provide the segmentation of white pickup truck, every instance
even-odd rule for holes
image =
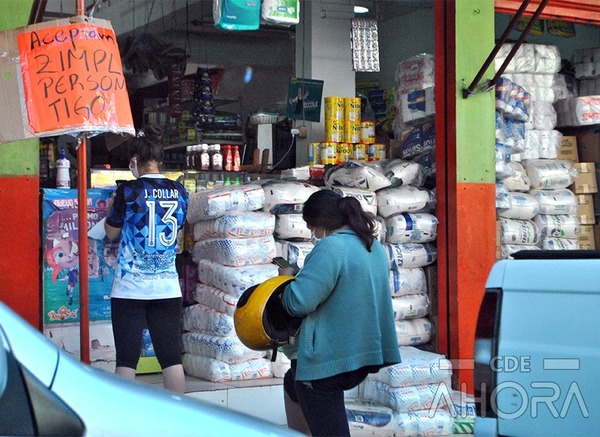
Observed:
[[[498,261],[490,271],[478,319],[475,342],[475,391],[477,415],[474,432],[476,436],[585,436],[600,435],[600,251],[522,251],[513,255],[515,259]]]

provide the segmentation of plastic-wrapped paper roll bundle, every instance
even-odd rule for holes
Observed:
[[[558,151],[561,141],[562,135],[559,131],[555,130],[539,130],[540,134],[540,150],[539,154],[540,158],[545,159],[556,159],[558,155]]]
[[[476,417],[476,410],[474,397],[463,392],[457,391],[453,391],[451,394],[455,415],[453,415],[454,420],[453,429],[455,434],[474,434],[474,424]]]
[[[425,272],[423,268],[399,268],[390,270],[390,288],[393,297],[415,294],[427,293],[427,285]]]
[[[325,98],[325,142],[345,142],[344,133],[344,97],[329,96]]]
[[[342,165],[334,167],[327,171],[324,180],[326,186],[331,187],[339,186],[351,188],[365,189],[373,192],[390,186],[392,184],[385,175],[378,169],[367,164],[352,161]]]
[[[419,385],[424,385],[443,382],[449,387],[451,386],[452,370],[452,363],[443,355],[425,351],[409,346],[401,346],[400,351],[403,362],[390,366],[384,367],[374,374],[370,374],[369,378],[378,380],[392,387],[403,387]]]
[[[210,238],[233,238],[262,237],[272,235],[275,227],[275,216],[269,213],[256,211],[237,213],[222,216],[215,219],[203,220],[196,222],[193,229],[194,241],[197,241]]]
[[[425,179],[425,171],[422,165],[412,161],[407,161],[399,159],[396,159],[389,162],[383,169],[385,176],[391,181],[391,187],[397,187],[407,185],[411,185],[419,187],[424,185]]]
[[[403,243],[397,244],[391,243],[387,243],[383,245],[388,256],[388,260],[390,269],[424,267],[433,263],[437,260],[437,250],[431,243]]]
[[[299,241],[308,241],[311,237],[311,232],[300,214],[282,214],[277,217],[274,234],[275,238],[280,239]]]
[[[292,204],[302,204],[315,192],[319,190],[319,188],[313,185],[292,181],[287,181],[285,182],[279,182],[267,183],[262,186],[264,193],[264,211],[275,213],[271,209],[279,205]]]
[[[220,289],[201,282],[197,284],[194,294],[194,300],[198,303],[214,309],[215,310],[233,317],[239,297],[237,297],[227,293]]]
[[[367,212],[377,215],[377,200],[376,193],[372,191],[355,188],[341,187],[330,187],[333,191],[339,194],[343,197],[353,197],[357,199],[360,203],[363,209]]]
[[[552,102],[538,101],[533,99],[531,111],[532,121],[535,129],[542,131],[556,132],[556,136],[562,135],[557,131],[552,131],[556,127],[557,119],[557,114]],[[549,159],[555,159],[556,155],[553,157],[548,156]]]
[[[540,214],[532,218],[540,231],[542,238],[551,237],[560,238],[578,239],[580,232],[580,222],[578,216],[573,214],[571,215],[556,215]]]
[[[509,192],[525,192],[530,190],[531,186],[531,182],[527,173],[525,169],[521,163],[512,161],[509,164],[511,171],[511,175],[501,180],[502,184],[504,185]]]
[[[531,245],[509,244],[501,244],[501,253],[502,259],[513,259],[512,255],[516,252],[523,250],[541,250],[540,246],[535,245]]]
[[[235,267],[269,263],[276,255],[275,242],[272,236],[267,237],[230,239],[222,239],[216,238],[195,242],[192,255],[194,260],[198,262],[203,259],[207,259],[225,265]]]
[[[431,339],[434,333],[434,328],[432,323],[426,318],[416,318],[418,319],[406,320],[398,320],[395,322],[397,338],[398,338],[398,346],[415,346],[428,343]]]
[[[435,205],[435,196],[431,191],[424,188],[408,185],[395,188],[389,188],[381,190],[377,193],[378,211],[379,215],[386,218],[394,214],[406,212],[427,212],[433,209]]]
[[[577,175],[576,171],[573,167],[571,161],[565,160],[545,160],[535,159],[526,161],[524,165],[531,182],[531,189],[562,189],[566,188],[573,183]]]
[[[555,105],[557,113],[557,127],[578,126],[584,126],[598,124],[600,123],[600,95],[593,96],[571,97],[564,99],[558,100]]]
[[[278,275],[278,267],[270,262],[272,258],[266,263],[262,264],[236,267],[228,266],[206,259],[202,259],[198,261],[198,278],[200,282],[218,288],[226,293],[238,298],[250,287],[261,283],[270,278]]]
[[[447,400],[450,399],[450,388],[444,383],[436,383],[412,386],[400,387],[393,387],[372,378],[366,378],[364,399],[366,399],[387,406],[400,413],[428,410],[435,402],[440,402],[435,411],[439,409],[448,410]]]
[[[541,244],[542,250],[579,250],[580,248],[579,239],[558,238],[548,237],[542,239]]]
[[[501,229],[501,244],[513,244],[536,245],[540,239],[539,230],[536,224],[531,220],[519,220],[503,218],[499,218]]]
[[[263,189],[260,185],[249,184],[244,186],[226,187],[203,191],[190,195],[188,208],[186,219],[188,223],[195,223],[201,220],[212,219],[232,213],[237,212],[256,211],[263,208],[265,204],[265,195]]]
[[[204,356],[225,362],[229,364],[237,364],[252,359],[264,357],[266,353],[259,351],[254,351],[243,345],[237,336],[224,337],[211,335],[198,332],[186,332],[181,335],[184,353]]]
[[[392,299],[392,303],[395,320],[405,320],[426,317],[430,312],[430,300],[427,294],[423,293],[418,294],[412,294],[396,297]]]
[[[498,216],[511,219],[526,220],[530,220],[539,213],[540,207],[538,199],[533,195],[526,193],[509,192],[510,208],[498,210]]]
[[[312,242],[295,242],[283,240],[279,240],[276,242],[277,256],[281,256],[287,260],[294,267],[298,269],[303,267],[305,258],[314,246]]]
[[[183,309],[182,328],[185,331],[191,331],[202,332],[211,335],[227,337],[235,335],[235,330],[233,322],[233,316],[220,312],[214,309],[201,304],[194,304]]]
[[[205,356],[186,353],[182,358],[183,365],[187,374],[195,377],[214,382],[224,382],[254,379],[271,378],[273,375],[271,362],[265,358],[256,358],[237,364],[231,364]]]
[[[391,243],[425,243],[434,241],[437,236],[437,230],[438,220],[434,215],[427,213],[400,213],[402,214],[393,215],[385,219],[385,223],[387,231],[386,236],[386,242]]]
[[[394,419],[395,415],[394,411],[390,408],[385,406],[362,400],[355,399],[345,401],[346,413],[350,430],[350,435],[353,437],[370,436],[383,433],[386,435],[394,435],[395,427],[395,423]]]
[[[578,207],[577,203],[577,199],[574,193],[568,189],[544,190],[534,190],[530,190],[530,194],[534,196],[538,201],[540,207],[538,212],[541,214],[552,215],[577,214]]]

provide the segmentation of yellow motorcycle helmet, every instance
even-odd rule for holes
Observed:
[[[247,289],[242,295],[238,301],[234,315],[234,325],[237,336],[244,345],[250,349],[260,351],[274,349],[289,342],[290,336],[294,335],[300,327],[301,319],[289,315],[281,303],[280,296],[287,285],[294,280],[294,276],[276,276]]]

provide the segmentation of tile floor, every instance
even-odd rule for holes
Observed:
[[[280,425],[286,425],[283,395],[283,378],[272,378],[244,381],[236,381],[215,383],[186,375],[186,395],[258,417]],[[136,379],[141,382],[162,388],[162,375],[158,373],[137,375]]]

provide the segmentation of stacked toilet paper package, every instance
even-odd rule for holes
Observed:
[[[390,285],[396,320],[396,326],[399,345],[404,346],[424,345],[430,342],[434,333],[434,327],[429,317],[431,304],[424,268],[434,263],[437,259],[437,251],[433,243],[437,236],[437,219],[433,213],[435,206],[435,196],[433,192],[422,187],[425,179],[425,171],[421,165],[414,162],[397,159],[366,164],[352,162],[330,169],[325,176],[326,189],[331,189],[343,195],[357,198],[365,211],[372,213],[376,216],[379,223],[379,238],[387,252],[390,271]]]
[[[472,433],[475,416],[473,399],[462,393],[451,389],[452,363],[442,355],[417,349],[409,346],[400,347],[402,363],[384,368],[374,374],[370,374],[364,382],[355,390],[346,392],[345,397],[346,408],[352,436],[357,437],[373,435],[408,436],[443,435]]]
[[[559,117],[556,110],[560,98],[570,94],[557,74],[561,67],[561,58],[557,47],[537,44],[523,44],[509,64],[496,89],[496,177],[497,183],[496,208],[501,231],[501,256],[506,259],[519,250],[559,250],[579,248],[579,223],[576,197],[568,188],[575,180],[577,173],[570,160],[558,159],[558,149],[563,135],[556,129]],[[496,57],[496,70],[501,66],[513,45],[504,44]]]
[[[435,158],[435,102],[434,98],[435,70],[435,64],[433,55],[427,54],[421,54],[398,62],[395,77],[397,91],[395,97],[396,115],[393,120],[392,127],[395,138],[400,140],[399,144],[395,146],[398,150],[392,150],[392,155],[411,160],[422,164],[429,179],[433,180],[436,171]]]
[[[250,185],[226,187],[203,191],[191,195],[188,209],[187,220],[193,227],[194,245],[192,251],[193,259],[198,265],[198,283],[194,295],[195,303],[184,308],[182,341],[184,350],[183,365],[187,374],[215,382],[273,377],[273,365],[264,352],[253,351],[243,345],[235,333],[233,316],[238,299],[246,289],[278,274],[277,267],[270,262],[276,254],[274,236],[275,216],[262,210],[265,204],[265,195],[261,185]]]
[[[600,47],[575,50],[572,61],[575,76],[579,81],[579,91],[577,96],[572,96],[556,101],[555,105],[558,116],[558,126],[563,127],[573,127],[600,124]]]

